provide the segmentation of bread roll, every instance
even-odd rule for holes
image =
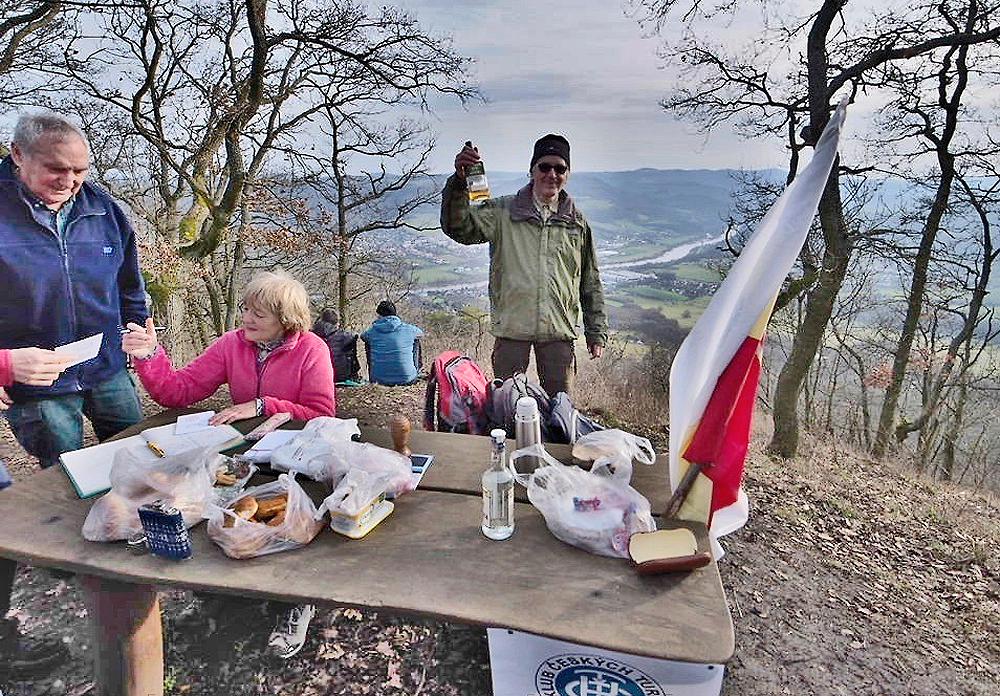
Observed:
[[[270,519],[287,508],[288,497],[287,493],[269,499],[258,501],[258,506],[254,517],[258,521],[262,521]]]
[[[252,496],[247,496],[236,501],[231,507],[235,514],[245,520],[249,520],[257,513],[259,505],[257,500]]]

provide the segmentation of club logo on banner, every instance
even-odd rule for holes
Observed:
[[[655,679],[622,661],[586,654],[564,654],[545,659],[539,666],[535,675],[535,686],[539,696],[668,696]]]

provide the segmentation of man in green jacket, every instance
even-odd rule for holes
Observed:
[[[443,192],[441,222],[445,234],[462,245],[489,242],[489,290],[491,309],[491,332],[495,337],[492,361],[495,376],[502,379],[527,369],[532,347],[541,383],[550,395],[570,390],[576,370],[574,347],[582,308],[583,331],[591,358],[600,357],[607,339],[607,323],[592,231],[564,188],[570,175],[570,145],[563,136],[549,134],[536,141],[529,169],[530,183],[514,195],[486,201],[477,207],[470,205],[465,179],[465,168],[481,160],[477,150],[468,144],[455,158],[455,174],[448,179]]]

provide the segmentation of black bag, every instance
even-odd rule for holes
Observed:
[[[566,392],[558,392],[551,403],[551,410],[548,420],[549,441],[567,444],[574,444],[578,438],[595,431],[606,430],[605,426],[582,414],[579,410],[575,408]]]
[[[510,438],[515,437],[515,423],[516,403],[519,398],[526,396],[533,397],[538,405],[541,427],[542,441],[549,441],[548,432],[548,425],[551,408],[551,400],[547,393],[539,384],[529,381],[523,373],[518,373],[505,380],[494,379],[489,386],[487,408],[489,417],[493,427],[505,429]]]

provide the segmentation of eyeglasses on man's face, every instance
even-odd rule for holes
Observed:
[[[554,164],[545,162],[541,162],[536,165],[539,171],[543,173],[548,173],[553,170],[559,175],[564,175],[568,170],[568,166],[561,164]]]

